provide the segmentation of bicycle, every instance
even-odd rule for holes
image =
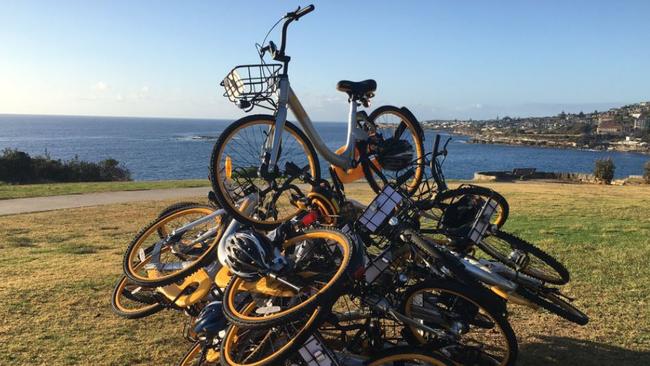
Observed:
[[[488,200],[478,209],[472,222],[466,226],[466,230],[457,230],[450,235],[450,231],[443,229],[432,230],[421,229],[422,234],[428,234],[427,239],[432,242],[451,249],[453,254],[459,258],[467,273],[490,288],[494,293],[507,300],[534,308],[538,306],[577,324],[586,325],[590,318],[570,303],[571,299],[561,293],[558,288],[548,286],[547,283],[564,285],[569,279],[569,272],[563,265],[551,256],[527,241],[502,231],[493,229],[494,225],[490,221],[495,204]],[[475,245],[495,260],[474,257]]]
[[[471,184],[461,184],[459,187],[449,190],[442,167],[448,154],[447,146],[451,140],[450,136],[441,147],[441,137],[438,133],[435,138],[433,150],[430,157],[426,156],[429,160],[428,165],[431,171],[431,179],[436,186],[431,185],[428,179],[421,185],[420,190],[425,199],[420,198],[418,205],[422,211],[422,217],[438,221],[445,218],[443,216],[448,209],[455,209],[467,203],[471,204],[477,201],[486,200],[492,200],[497,204],[496,208],[496,212],[492,219],[492,223],[500,228],[504,225],[509,215],[509,205],[506,199],[499,193],[489,188]]]
[[[337,89],[348,94],[349,110],[345,146],[335,151],[330,150],[320,136],[289,82],[289,63],[291,59],[286,53],[288,26],[314,10],[314,6],[310,5],[288,13],[271,28],[270,32],[283,20],[281,44],[279,48],[270,40],[266,46],[259,46],[260,64],[236,66],[225,78],[222,83],[227,98],[247,112],[258,106],[274,111],[274,115],[264,114],[251,115],[236,121],[223,131],[213,149],[210,165],[210,176],[214,192],[221,206],[241,222],[267,231],[295,216],[300,210],[295,204],[295,196],[304,196],[295,180],[319,183],[322,179],[317,151],[329,164],[332,177],[346,183],[365,177],[374,191],[380,192],[384,181],[396,181],[410,170],[414,172],[409,181],[404,183],[409,193],[415,192],[424,174],[424,135],[418,121],[406,107],[383,106],[369,114],[357,108],[368,106],[377,88],[375,80],[356,82],[344,80],[337,82]],[[240,199],[251,194],[257,195],[258,208],[250,214],[245,214],[238,206]],[[287,120],[287,113],[290,108],[302,129]],[[263,60],[266,53],[279,63],[268,64]]]

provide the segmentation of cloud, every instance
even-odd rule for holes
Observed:
[[[93,89],[96,91],[102,92],[108,90],[109,88],[108,84],[102,81],[98,81],[98,82],[94,84]]]

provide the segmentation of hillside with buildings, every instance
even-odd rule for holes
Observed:
[[[457,134],[471,136],[470,142],[479,143],[492,143],[590,149],[643,152],[650,153],[650,102],[640,102],[600,112],[596,111],[589,113],[566,113],[562,112],[555,116],[516,118],[507,116],[490,120],[473,121],[469,120],[430,120],[423,123],[425,128],[445,130]]]

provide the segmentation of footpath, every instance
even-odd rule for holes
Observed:
[[[181,188],[128,191],[122,191],[64,195],[44,197],[24,198],[4,200],[0,200],[0,216],[45,211],[92,206],[131,202],[176,199],[191,197],[206,197],[210,189],[209,187],[198,187],[194,188]]]

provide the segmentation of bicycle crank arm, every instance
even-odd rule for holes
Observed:
[[[505,278],[498,274],[491,271],[488,267],[483,265],[479,262],[470,258],[464,257],[460,258],[463,265],[468,273],[479,280],[489,285],[496,286],[507,292],[512,292],[516,290],[517,284]]]
[[[174,230],[169,236],[172,237],[183,234],[183,233],[196,226],[207,222],[213,219],[218,216],[223,215],[227,212],[223,208],[216,211],[195,221],[189,223],[181,227]]]
[[[176,271],[184,269],[188,267],[192,262],[190,261],[183,261],[185,262],[162,263],[150,263],[143,267],[147,270],[151,270],[154,269],[160,271]]]
[[[414,319],[400,313],[394,309],[390,308],[387,313],[397,320],[401,322],[429,333],[435,334],[441,337],[448,337],[449,335],[445,332],[439,329],[435,329],[427,326]]]
[[[268,273],[267,275],[273,279],[293,289],[297,292],[301,292],[302,288],[296,285],[281,277],[280,277],[273,273]]]
[[[217,227],[213,227],[193,240],[186,244],[188,247],[205,240],[214,235],[218,232],[219,228]]]
[[[402,314],[396,310],[391,306],[386,298],[381,297],[372,299],[370,305],[376,310],[389,315],[398,321],[414,327],[426,332],[432,333],[442,337],[448,337],[447,333],[439,329],[436,329],[429,327],[414,319]],[[441,322],[446,321],[441,318],[440,320]]]

